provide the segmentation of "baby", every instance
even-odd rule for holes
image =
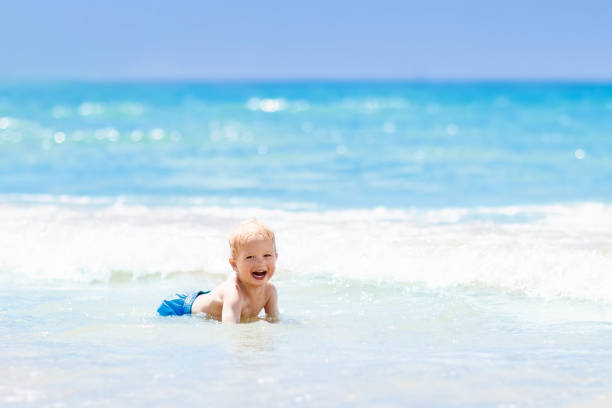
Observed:
[[[226,323],[238,323],[256,319],[263,308],[268,319],[274,321],[278,319],[277,292],[270,280],[274,274],[278,255],[276,250],[274,233],[256,220],[252,220],[240,224],[231,232],[229,242],[231,253],[229,262],[236,274],[218,286],[211,291],[202,291],[180,294],[173,298],[164,300],[158,309],[158,313],[163,316],[204,313],[208,316]]]

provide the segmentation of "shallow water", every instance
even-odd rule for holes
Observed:
[[[198,317],[160,318],[151,313],[170,284],[137,285],[127,284],[114,287],[22,290],[2,295],[3,319],[3,382],[2,398],[5,404],[44,406],[104,406],[125,403],[135,406],[181,403],[201,404],[202,400],[230,405],[248,403],[282,406],[301,404],[308,406],[396,406],[407,402],[414,406],[561,406],[604,395],[611,385],[612,357],[609,345],[612,340],[612,306],[595,302],[562,300],[550,301],[473,286],[433,290],[410,284],[376,284],[347,280],[312,279],[302,280],[279,278],[277,283],[283,302],[281,323],[273,324],[264,321],[231,327]]]
[[[612,404],[612,142],[612,87],[608,84],[280,83],[258,84],[167,84],[49,83],[0,83],[0,374],[0,403],[4,406],[97,406],[204,405],[483,407],[604,407]],[[276,281],[282,320],[229,326],[198,316],[163,318],[154,313],[161,299],[177,291],[213,288],[229,274],[227,236],[233,224],[254,216],[275,230],[279,257]]]
[[[5,346],[1,352],[5,380],[0,395],[5,404],[43,406],[136,405],[211,402],[225,404],[396,406],[559,406],[606,401],[612,377],[612,309],[609,272],[612,262],[609,250],[610,231],[600,218],[598,223],[576,222],[576,214],[609,214],[609,207],[592,205],[514,208],[513,221],[491,223],[490,218],[509,209],[453,210],[464,215],[464,220],[451,210],[412,212],[378,210],[334,213],[210,208],[191,208],[65,205],[5,205],[2,220],[4,245],[13,255],[3,253],[0,332]],[[211,288],[227,276],[225,230],[248,212],[255,212],[260,219],[277,225],[279,259],[276,280],[282,321],[228,326],[197,316],[165,318],[154,315],[159,302],[171,292]],[[19,228],[22,240],[11,241]]]

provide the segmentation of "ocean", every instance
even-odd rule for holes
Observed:
[[[350,407],[608,407],[612,400],[612,83],[464,82],[70,82],[32,81],[0,84],[0,406],[39,407],[218,405]],[[233,225],[253,217],[275,230],[279,255],[274,281],[279,292],[280,323],[259,322],[231,326],[197,316],[161,318],[155,311],[163,297],[179,291],[212,289],[230,274],[227,238]]]

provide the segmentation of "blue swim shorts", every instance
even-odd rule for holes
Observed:
[[[165,299],[156,311],[162,316],[169,316],[174,315],[178,316],[186,314],[191,314],[191,308],[197,296],[208,293],[211,291],[195,291],[182,294],[177,292],[176,296]]]

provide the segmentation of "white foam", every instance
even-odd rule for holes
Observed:
[[[563,296],[612,301],[612,206],[599,203],[541,206],[521,206],[490,208],[455,208],[436,210],[394,210],[386,209],[330,211],[296,211],[200,206],[153,207],[79,198],[55,198],[43,197],[30,204],[17,203],[13,200],[0,201],[0,278],[4,283],[27,284],[55,281],[81,282],[108,281],[120,271],[134,279],[164,277],[176,272],[202,271],[217,274],[229,273],[227,235],[233,224],[253,216],[268,224],[276,231],[279,254],[279,274],[296,278],[318,275],[373,280],[420,282],[433,286],[483,284],[545,297]]]

